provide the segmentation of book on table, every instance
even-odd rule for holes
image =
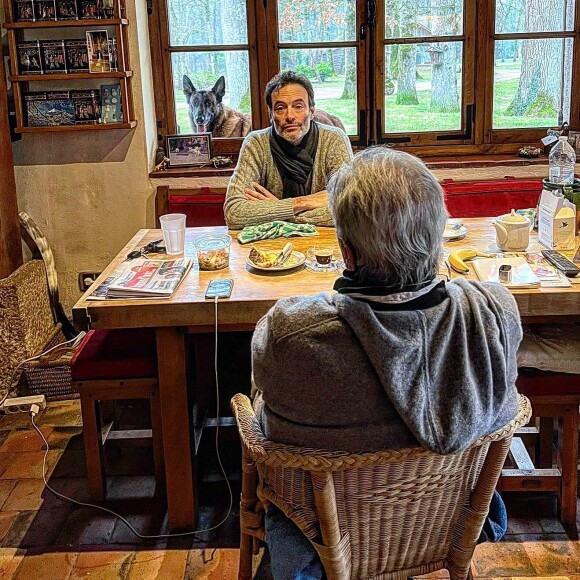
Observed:
[[[192,264],[191,259],[158,260],[140,259],[122,263],[87,299],[92,300],[119,299],[150,299],[169,298],[174,292],[188,272]]]

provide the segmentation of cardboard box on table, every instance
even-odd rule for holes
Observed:
[[[552,192],[543,189],[538,208],[538,237],[539,241],[550,249],[561,250],[573,250],[575,246],[576,222],[576,206],[565,198],[556,195]]]

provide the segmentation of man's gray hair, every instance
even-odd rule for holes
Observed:
[[[442,253],[443,233],[447,216],[442,189],[435,177],[419,159],[406,153],[382,147],[368,148],[357,154],[350,163],[345,165],[336,172],[328,184],[329,203],[339,237],[353,247],[358,270],[364,275],[380,279],[397,288],[416,286],[433,279],[437,274]]]

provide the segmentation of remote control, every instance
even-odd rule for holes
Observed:
[[[560,253],[554,250],[542,250],[541,252],[544,258],[564,273],[567,277],[575,277],[580,273],[580,269],[570,260]]]

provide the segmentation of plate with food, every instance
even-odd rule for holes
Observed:
[[[464,239],[468,233],[468,229],[462,223],[458,222],[454,222],[448,221],[445,226],[443,236],[444,242],[451,241],[455,241]]]
[[[294,250],[292,243],[287,243],[283,250],[259,250],[258,248],[252,247],[246,263],[253,268],[263,271],[281,271],[293,269],[302,265],[306,261],[306,256],[302,253]]]

